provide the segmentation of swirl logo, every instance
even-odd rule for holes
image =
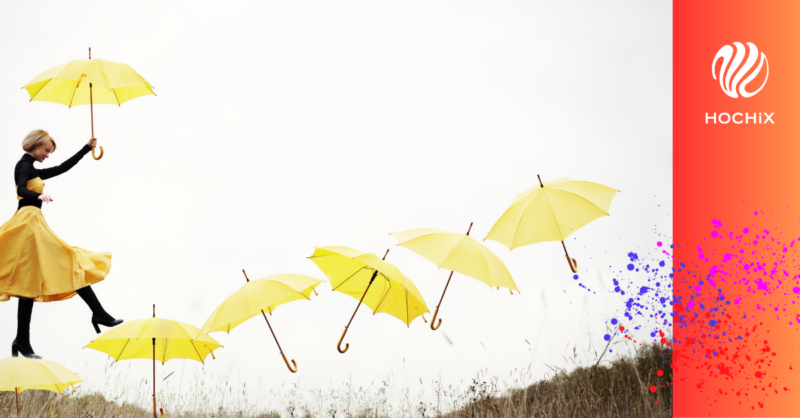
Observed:
[[[748,42],[749,54],[747,53],[744,44],[737,42],[733,42],[736,49],[734,54],[734,48],[729,45],[723,46],[717,53],[714,58],[712,65],[712,74],[715,80],[718,78],[722,89],[729,97],[736,98],[740,95],[743,97],[748,98],[760,92],[766,83],[769,72],[768,62],[764,53],[759,53],[758,49],[755,44]],[[751,92],[746,89],[747,85],[757,77],[762,70],[762,67],[765,67],[766,74],[763,82],[757,90]],[[722,60],[722,64],[717,75],[715,68],[720,57]],[[757,68],[751,71],[757,60],[758,62]],[[740,66],[746,55],[747,57],[746,61]]]

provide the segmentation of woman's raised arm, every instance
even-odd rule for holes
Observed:
[[[43,180],[57,176],[66,172],[76,165],[80,159],[91,151],[91,144],[96,143],[96,139],[94,137],[74,155],[58,166],[39,170],[39,175]]]

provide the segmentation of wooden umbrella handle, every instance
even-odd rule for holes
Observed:
[[[438,312],[439,308],[437,307],[433,316],[430,325],[431,330],[436,330],[440,327],[442,320],[440,317],[438,324],[434,325],[438,315]]]
[[[570,266],[571,270],[573,273],[577,273],[578,272],[577,267],[577,261],[573,258],[569,258],[571,257],[567,256],[567,259]]]
[[[337,350],[341,353],[345,353],[349,348],[349,343],[346,343],[344,350],[343,348],[342,350],[341,345],[345,336],[345,335],[347,332],[347,327],[345,327],[345,329],[337,345]]]
[[[453,271],[451,271],[447,282],[441,297],[439,303],[436,307],[435,312],[430,323],[430,328],[433,330],[437,330],[440,326],[443,319],[439,318],[439,322],[437,324],[436,321],[440,305],[442,304],[443,298],[445,294],[453,275]]]
[[[288,368],[292,373],[296,373],[298,369],[297,370],[297,365],[294,359],[291,360],[291,362],[294,367],[290,366],[289,362],[286,357],[285,354],[281,353],[282,356]]]
[[[90,85],[90,106],[91,124],[91,128],[92,138],[94,138],[93,121],[93,87],[91,82]],[[100,148],[100,154],[98,157],[95,153],[95,147],[92,147],[92,155],[95,160],[98,160],[102,158],[104,153],[102,145]],[[91,58],[91,49],[90,51],[90,60]]]
[[[578,271],[577,265],[577,261],[573,258],[570,257],[567,251],[564,241],[560,241],[562,242],[562,246],[564,249],[566,257],[570,266],[570,268],[573,273],[577,273]]]

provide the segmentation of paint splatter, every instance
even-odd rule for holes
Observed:
[[[713,405],[721,394],[735,394],[740,404],[762,408],[767,397],[779,394],[778,387],[790,388],[787,376],[775,369],[787,365],[790,357],[782,358],[770,342],[782,336],[770,332],[770,324],[780,324],[788,326],[787,330],[800,331],[800,275],[798,269],[800,254],[795,252],[800,246],[795,244],[800,238],[784,237],[776,228],[750,227],[726,227],[722,220],[712,220],[713,230],[703,240],[702,246],[680,249],[682,262],[675,272],[674,321],[676,332],[674,361],[676,367],[684,367],[687,383],[696,378],[698,391],[703,393],[706,387],[715,389],[708,396],[708,402]],[[702,379],[712,379],[705,387]],[[768,222],[763,216],[758,223]]]
[[[620,301],[624,306],[623,315],[634,331],[646,330],[657,344],[664,336],[662,329],[671,329],[672,323],[672,259],[668,252],[660,249],[667,246],[663,241],[659,240],[651,247],[634,251],[627,252],[627,259],[621,268],[609,267],[613,288],[613,293],[620,297]],[[629,336],[626,326],[620,324],[616,317],[609,322],[616,327],[619,323],[618,329],[624,338]],[[674,245],[667,245],[671,250]],[[631,342],[636,340],[630,337]]]

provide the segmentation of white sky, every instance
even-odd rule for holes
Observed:
[[[201,326],[219,302],[244,283],[242,268],[253,278],[288,272],[325,278],[308,258],[314,246],[339,245],[387,256],[418,286],[432,312],[449,274],[397,243],[388,233],[421,227],[463,231],[474,221],[472,236],[482,239],[517,194],[537,184],[536,173],[547,179],[565,177],[596,182],[624,191],[613,200],[611,214],[571,235],[568,245],[588,285],[598,284],[608,265],[623,263],[625,252],[654,243],[653,227],[671,237],[672,168],[671,125],[671,3],[631,1],[614,2],[435,1],[162,2],[3,2],[0,6],[0,167],[6,171],[5,196],[0,202],[3,223],[17,208],[11,171],[22,154],[20,140],[32,129],[47,129],[59,145],[45,167],[69,158],[90,137],[89,108],[29,101],[22,86],[46,69],[86,55],[129,64],[153,85],[157,94],[114,106],[95,106],[95,132],[107,154],[99,163],[87,157],[67,175],[47,181],[46,192],[56,200],[43,208],[50,227],[69,244],[114,253],[111,275],[93,288],[110,314],[129,320],[147,317],[154,302],[159,316]],[[543,243],[510,251],[496,242],[485,242],[507,265],[523,294],[511,296],[456,273],[441,308],[442,327],[434,333],[418,318],[408,330],[399,320],[361,308],[348,334],[349,353],[339,354],[334,347],[357,302],[321,284],[319,297],[282,306],[270,320],[288,357],[296,359],[301,372],[289,374],[263,321],[255,318],[228,334],[211,334],[225,346],[204,368],[210,374],[232,373],[243,381],[267,380],[270,387],[299,382],[315,388],[348,380],[364,384],[393,375],[410,382],[438,378],[455,384],[484,368],[501,377],[530,364],[535,377],[545,376],[545,363],[563,366],[567,345],[585,349],[602,341],[603,321],[623,307],[615,295],[590,295],[573,281],[559,243]],[[31,341],[37,353],[79,372],[91,389],[104,390],[106,355],[83,348],[94,336],[88,307],[77,297],[67,302],[35,305]],[[0,347],[9,347],[16,331],[16,300],[0,305]],[[159,367],[159,374],[197,372],[201,364],[177,359]],[[127,383],[137,384],[151,373],[148,361],[131,362]],[[535,343],[535,354],[523,340]]]

